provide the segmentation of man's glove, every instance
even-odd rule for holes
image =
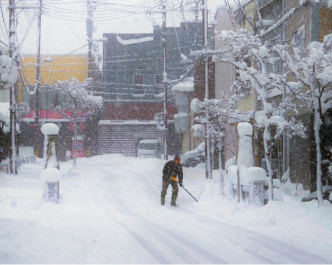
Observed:
[[[183,187],[183,183],[181,182],[179,182],[180,187]]]

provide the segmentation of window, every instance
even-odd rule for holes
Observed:
[[[163,86],[163,75],[159,74],[156,74],[155,77],[155,94],[157,94],[162,93],[164,89]]]
[[[163,83],[163,75],[159,74],[155,75],[155,84],[158,85],[162,85]]]
[[[305,30],[304,26],[301,26],[297,31],[293,33],[292,42],[293,46],[301,50],[304,50],[305,46]]]
[[[136,74],[135,76],[134,74],[134,93],[137,94],[142,94],[144,91],[144,75],[140,74]]]

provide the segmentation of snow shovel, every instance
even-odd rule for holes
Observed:
[[[179,186],[186,191],[197,203],[199,201],[186,189],[182,186]],[[175,181],[176,182],[178,182],[177,178],[172,176],[171,175],[171,179]]]

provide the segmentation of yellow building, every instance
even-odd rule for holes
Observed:
[[[58,81],[62,81],[69,80],[73,77],[79,81],[85,80],[88,76],[88,55],[76,54],[74,55],[42,55],[41,58],[40,76],[41,82],[40,86],[54,85]],[[24,83],[23,83],[21,76],[19,79],[18,86],[18,102],[24,101],[24,84],[25,84],[28,88],[35,85],[36,71],[36,55],[24,55],[21,63]]]

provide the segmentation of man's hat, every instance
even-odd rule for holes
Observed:
[[[181,158],[179,154],[175,154],[174,159],[174,160],[178,160],[176,159],[181,160]]]

